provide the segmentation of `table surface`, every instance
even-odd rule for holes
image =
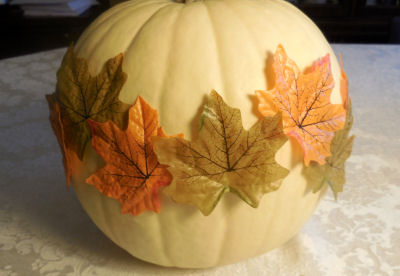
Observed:
[[[400,127],[398,123],[400,108],[400,46],[378,45],[333,45],[335,52],[341,52],[350,81],[350,94],[352,98],[355,121],[353,131],[356,137],[353,153],[347,163],[347,182],[336,203],[330,191],[319,206],[315,214],[295,237],[283,246],[263,255],[236,264],[204,270],[164,268],[135,259],[114,244],[93,224],[80,205],[72,189],[65,187],[60,151],[48,121],[48,107],[43,95],[54,91],[56,79],[55,73],[66,49],[61,49],[25,56],[0,61],[0,275],[242,275],[307,275],[400,275]]]

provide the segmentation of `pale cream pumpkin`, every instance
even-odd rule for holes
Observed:
[[[168,134],[182,133],[190,140],[194,122],[198,119],[199,109],[212,88],[217,90],[228,104],[241,110],[244,127],[248,128],[257,121],[253,96],[255,90],[272,88],[273,83],[271,64],[273,53],[279,43],[284,46],[289,56],[303,69],[319,58],[329,53],[331,57],[333,77],[336,84],[331,99],[333,103],[340,103],[340,68],[332,50],[319,29],[300,11],[285,1],[277,0],[208,0],[180,3],[170,0],[135,0],[118,4],[98,18],[84,33],[74,48],[79,56],[86,58],[92,74],[97,74],[108,59],[123,52],[125,58],[123,68],[129,77],[120,94],[120,100],[132,104],[140,94],[151,106],[159,111],[160,123]],[[281,245],[290,239],[311,216],[327,187],[316,193],[312,192],[301,172],[303,167],[303,156],[300,147],[290,140],[277,152],[276,161],[291,171],[278,190],[264,195],[258,208],[254,209],[232,194],[225,194],[211,215],[206,217],[194,206],[175,203],[163,195],[161,213],[145,212],[138,216],[122,215],[119,201],[106,197],[84,180],[95,170],[101,166],[101,162],[91,147],[87,147],[84,159],[85,166],[79,174],[73,177],[73,186],[85,210],[100,229],[117,244],[139,259],[166,266],[191,267],[208,267],[236,262],[265,252]]]

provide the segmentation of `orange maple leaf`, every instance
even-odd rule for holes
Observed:
[[[160,187],[169,185],[172,179],[172,175],[168,172],[166,165],[161,165],[158,161],[153,149],[152,136],[166,137],[158,123],[158,112],[150,107],[140,96],[135,103],[129,110],[129,120],[127,130],[121,130],[111,120],[105,123],[101,123],[89,120],[92,136],[92,144],[97,153],[103,158],[106,163],[104,167],[98,170],[86,180],[88,183],[93,185],[104,194],[108,196],[119,200],[122,206],[122,213],[128,213],[137,215],[146,210],[151,210],[156,212],[160,212],[160,205],[158,197]]]
[[[275,75],[275,85],[273,89],[268,91],[255,91],[260,102],[258,107],[260,112],[263,116],[270,116],[281,110],[283,114],[283,124],[285,133],[289,136],[293,137],[299,142],[303,149],[304,157],[304,161],[307,167],[311,161],[315,161],[321,164],[325,164],[326,157],[330,155],[330,143],[334,136],[334,132],[344,127],[346,111],[341,104],[330,104],[330,98],[334,83],[331,71],[329,54],[314,63],[310,71],[306,73],[302,73],[296,64],[287,55],[282,45],[279,45],[274,55],[273,68]]]
[[[74,151],[73,151],[71,146],[69,146],[70,142],[67,140],[64,129],[63,121],[68,120],[68,118],[61,118],[61,113],[59,105],[55,100],[54,95],[47,95],[46,97],[48,101],[50,113],[49,117],[52,128],[55,134],[60,147],[62,152],[63,160],[62,158],[65,173],[66,177],[66,185],[69,186],[71,180],[73,175],[80,166],[82,166],[82,163]]]

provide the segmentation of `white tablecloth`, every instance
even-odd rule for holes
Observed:
[[[57,70],[65,49],[56,50],[0,61],[0,275],[242,275],[304,275],[308,276],[317,275],[400,275],[400,50],[400,46],[368,45],[334,45],[334,49],[342,54],[350,81],[350,94],[352,98],[355,121],[353,132],[356,136],[353,154],[347,162],[347,183],[337,203],[330,192],[322,201],[315,214],[295,237],[284,246],[258,257],[232,265],[204,270],[187,270],[160,267],[137,260],[115,245],[97,229],[82,209],[72,190],[65,187],[60,151],[48,121],[48,110],[44,95],[54,90]]]

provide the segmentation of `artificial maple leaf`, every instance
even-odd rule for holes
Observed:
[[[334,84],[330,66],[330,60],[328,55],[316,62],[308,73],[301,73],[295,62],[289,59],[283,47],[279,45],[274,55],[273,68],[276,77],[275,86],[272,90],[266,91],[255,91],[260,102],[258,107],[261,114],[265,116],[269,116],[279,111],[282,111],[284,130],[286,134],[295,138],[302,147],[304,155],[304,161],[307,167],[311,160],[315,161],[321,164],[325,164],[325,158],[330,155],[330,143],[333,137],[335,131],[343,127],[345,119],[345,111],[341,104],[330,104],[330,97]]]
[[[353,124],[353,119],[352,112],[351,103],[350,99],[347,103],[347,112],[345,124],[343,129],[336,131],[331,143],[331,155],[326,159],[326,163],[322,165],[313,162],[307,167],[303,167],[303,173],[308,181],[313,186],[313,192],[319,191],[326,182],[329,185],[333,192],[336,200],[337,194],[343,190],[343,186],[345,182],[345,162],[351,154],[353,144],[354,136],[349,137],[349,132]]]
[[[82,165],[82,163],[74,152],[69,148],[69,143],[64,134],[64,130],[63,121],[67,120],[69,119],[62,119],[60,109],[58,104],[55,99],[54,95],[46,95],[47,100],[49,105],[50,115],[49,117],[52,128],[55,134],[61,150],[63,158],[62,160],[66,177],[66,183],[68,187],[72,177],[72,176],[77,169]]]
[[[205,216],[210,214],[223,194],[227,191],[233,191],[253,207],[257,207],[262,194],[279,189],[280,180],[288,174],[288,170],[280,166],[274,159],[275,154],[287,139],[283,133],[281,115],[277,114],[273,117],[266,117],[257,123],[248,131],[243,129],[240,110],[228,106],[217,92],[212,91],[201,117],[201,127],[198,133],[198,137],[192,142],[178,137],[164,138],[156,138],[154,149],[160,162],[169,165],[168,170],[173,174],[173,182],[163,191],[176,202],[195,204]]]
[[[89,123],[92,134],[92,144],[97,153],[104,159],[106,165],[97,171],[87,179],[87,182],[93,185],[104,194],[108,196],[119,200],[122,206],[122,213],[128,213],[137,215],[146,210],[160,211],[160,204],[158,198],[160,187],[168,185],[171,181],[171,176],[165,165],[161,165],[158,161],[153,149],[152,136],[166,137],[158,123],[158,112],[150,107],[140,96],[135,104],[129,111],[129,118],[128,125],[126,130],[122,130],[111,121],[104,123],[100,123],[89,119]]]
[[[68,117],[70,121],[64,123],[65,135],[71,143],[71,149],[75,151],[79,158],[82,159],[85,149],[87,143],[90,139],[90,129],[87,123],[88,118],[100,122],[111,120],[121,128],[125,127],[127,111],[131,105],[123,103],[118,99],[120,91],[127,78],[126,74],[122,70],[123,55],[121,54],[107,61],[100,72],[97,76],[91,76],[86,60],[82,58],[78,58],[71,46],[65,55],[60,68],[57,74],[57,88],[55,95],[60,107],[62,114],[62,118]]]

